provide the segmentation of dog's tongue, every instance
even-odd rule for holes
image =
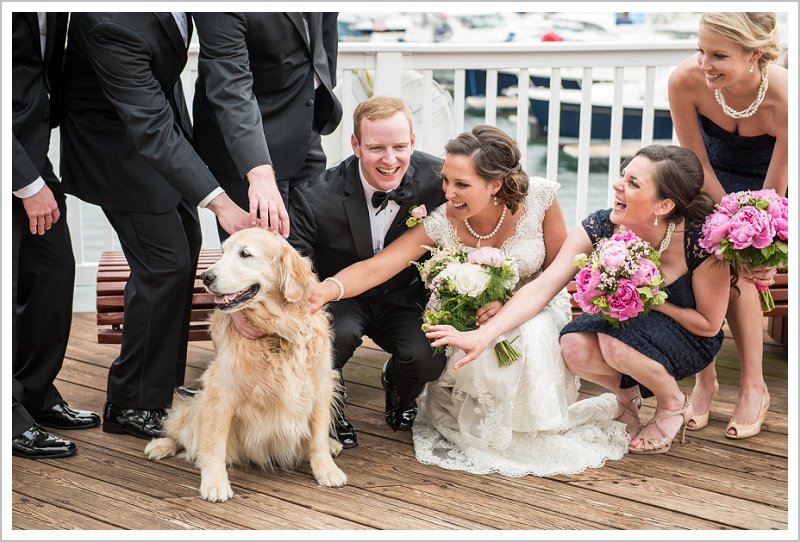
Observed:
[[[223,296],[217,295],[214,298],[214,302],[217,304],[227,303],[229,299],[227,295]]]

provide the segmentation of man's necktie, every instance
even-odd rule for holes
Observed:
[[[413,199],[414,195],[412,185],[408,182],[404,182],[396,188],[388,192],[380,191],[373,192],[371,203],[373,207],[378,208],[376,214],[385,209],[390,199],[402,205],[404,203]]]

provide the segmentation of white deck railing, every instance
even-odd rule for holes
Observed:
[[[485,105],[485,123],[496,124],[498,116],[497,80],[500,73],[507,70],[518,70],[520,81],[516,102],[516,129],[511,135],[518,141],[527,143],[530,131],[528,90],[530,73],[543,69],[551,70],[551,77],[546,162],[546,171],[536,173],[557,180],[560,142],[558,136],[562,96],[561,81],[566,70],[578,70],[584,81],[592,81],[594,71],[600,69],[613,74],[614,90],[611,117],[611,136],[608,145],[608,183],[615,181],[622,156],[623,82],[633,70],[643,84],[643,114],[641,146],[651,144],[656,98],[666,94],[665,82],[659,74],[675,66],[695,51],[696,42],[689,40],[661,43],[591,43],[483,44],[467,45],[394,43],[388,44],[340,43],[338,60],[339,74],[337,89],[344,107],[343,121],[337,132],[326,138],[326,149],[340,145],[342,157],[350,155],[349,136],[352,132],[352,112],[362,94],[386,94],[406,97],[409,72],[422,75],[416,82],[419,106],[414,115],[418,149],[442,155],[442,142],[434,136],[444,129],[448,138],[464,130],[467,107],[465,73],[471,69],[487,70],[487,85]],[[69,198],[69,220],[78,269],[76,286],[95,285],[97,261],[102,250],[119,247],[116,236],[97,208]],[[581,134],[577,141],[577,180],[573,216],[565,216],[569,227],[587,213],[589,186],[591,107],[581,107],[580,126]],[[437,83],[443,77],[452,81],[452,121],[443,126],[436,110],[436,98],[443,88]],[[190,58],[183,76],[187,102],[192,103],[196,70],[196,49]],[[208,211],[202,211],[206,247],[219,245],[213,215]],[[592,84],[582,84],[581,104],[592,102]],[[527,144],[520,144],[525,165]]]

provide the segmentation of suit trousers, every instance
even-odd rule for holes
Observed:
[[[422,391],[426,383],[437,379],[445,368],[446,360],[444,353],[435,353],[428,339],[422,331],[422,310],[418,308],[408,308],[388,303],[376,296],[350,298],[331,303],[326,308],[331,313],[334,332],[334,367],[340,370],[352,356],[356,348],[362,344],[365,335],[394,357],[387,367],[387,379],[393,383],[403,404],[410,405]]]
[[[183,384],[185,369],[192,296],[198,258],[202,242],[202,234],[196,207],[183,198],[177,208],[162,214],[121,212],[105,208],[103,210],[117,234],[131,271],[124,293],[124,315],[120,355],[113,362],[109,370],[107,392],[108,401],[121,408],[157,409],[170,407],[172,401],[174,386]]]
[[[290,195],[296,186],[307,180],[315,178],[325,172],[327,159],[323,149],[319,133],[314,132],[312,136],[314,140],[307,155],[303,166],[297,174],[289,178],[282,177],[280,171],[275,172],[278,187],[285,206],[288,212]],[[245,179],[234,178],[214,170],[210,168],[217,181],[233,201],[243,209],[249,212],[249,184]],[[217,222],[219,237],[221,242],[231,236]]]
[[[64,401],[53,383],[61,368],[70,334],[75,274],[75,263],[67,220],[66,198],[56,183],[48,183],[55,196],[61,216],[44,235],[30,234],[29,221],[21,199],[12,196],[12,322],[13,378],[22,385],[18,400],[33,415]]]
[[[25,391],[21,383],[12,377],[12,438],[16,438],[29,429],[34,425],[35,421],[27,409],[20,403]]]

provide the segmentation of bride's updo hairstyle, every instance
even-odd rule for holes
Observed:
[[[715,201],[709,193],[703,190],[704,176],[702,165],[695,153],[689,149],[672,145],[651,145],[639,149],[634,156],[644,156],[656,165],[655,183],[657,197],[663,199],[670,199],[676,204],[670,214],[663,218],[667,220],[676,220],[683,218],[688,226],[703,224],[707,215],[714,211]]]
[[[527,195],[529,187],[529,177],[520,164],[521,153],[515,141],[503,131],[493,126],[487,125],[477,125],[469,132],[464,132],[448,142],[445,146],[446,153],[471,157],[477,174],[488,183],[493,180],[500,179],[504,182],[496,195],[497,199],[508,207],[512,213],[516,212]]]

